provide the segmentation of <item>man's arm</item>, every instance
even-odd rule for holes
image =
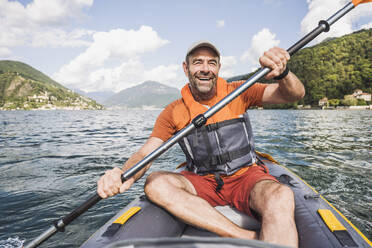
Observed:
[[[149,154],[159,147],[164,143],[161,139],[154,137],[150,137],[142,147],[127,160],[122,169],[116,167],[111,170],[106,171],[106,172],[98,181],[97,189],[97,193],[103,198],[111,197],[119,193],[122,193],[129,189],[133,183],[143,176],[150,167],[152,163],[150,163],[147,165],[131,178],[122,184],[121,179],[121,175]]]
[[[305,93],[304,87],[300,80],[291,72],[289,72],[288,75],[278,81],[278,83],[273,84],[269,84],[266,88],[263,95],[262,103],[267,104],[273,104],[293,102],[299,100],[304,97]],[[286,50],[276,47],[269,49],[260,59],[260,63],[262,67],[267,67],[273,70],[266,75],[266,79],[271,79],[278,76],[282,74],[286,68],[287,62],[290,58],[290,56]]]
[[[275,104],[292,102],[297,101],[303,98],[305,94],[305,90],[303,85],[300,80],[296,77],[297,76],[290,71],[287,76],[279,81],[278,83],[273,84],[269,84],[266,88],[263,95],[262,102],[264,104]]]

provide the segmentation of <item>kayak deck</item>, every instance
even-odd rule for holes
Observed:
[[[177,247],[236,247],[244,245],[248,247],[281,247],[255,240],[246,240],[232,239],[238,242],[230,243],[231,239],[224,239],[211,232],[188,225],[179,220],[161,208],[148,201],[145,196],[141,196],[130,203],[90,237],[81,247],[85,248],[94,247],[124,247],[129,243],[135,247]],[[263,162],[269,168],[270,174],[274,176],[282,183],[287,185],[293,190],[295,197],[295,219],[299,237],[300,247],[371,247],[371,242],[338,211],[319,194],[300,178],[286,168],[262,157]],[[215,208],[235,223],[245,229],[259,231],[260,223],[255,219],[227,206],[220,206]],[[134,209],[141,208],[123,223],[114,223]],[[321,209],[326,214],[323,218],[317,211]],[[209,240],[213,246],[207,246]]]

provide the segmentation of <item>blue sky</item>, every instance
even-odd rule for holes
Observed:
[[[10,59],[24,62],[43,72],[65,86],[90,92],[95,91],[118,91],[141,83],[147,80],[153,80],[179,88],[183,86],[187,80],[183,73],[181,65],[188,47],[195,41],[205,39],[212,41],[220,50],[222,57],[222,68],[220,76],[227,77],[248,73],[258,67],[258,57],[265,50],[275,45],[286,49],[303,36],[317,26],[319,20],[328,18],[348,2],[347,0],[228,0],[192,0],[186,1],[170,0],[51,0],[18,1],[0,0],[0,59]],[[364,28],[372,28],[372,3],[360,5],[332,26],[331,32],[322,35],[311,44],[315,44],[329,36],[336,37]]]

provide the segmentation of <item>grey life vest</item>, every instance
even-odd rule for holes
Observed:
[[[242,116],[238,118],[210,124],[196,129],[191,133],[179,141],[181,147],[186,156],[187,169],[201,175],[212,173],[213,174],[220,174],[231,175],[242,167],[251,165],[256,162],[256,156],[254,150],[254,145],[252,129],[247,111],[246,111]]]

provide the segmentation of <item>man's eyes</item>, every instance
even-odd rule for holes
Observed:
[[[196,60],[192,62],[194,63],[192,64],[201,64],[204,62],[200,60]],[[209,61],[208,64],[216,66],[217,65],[217,61]]]

